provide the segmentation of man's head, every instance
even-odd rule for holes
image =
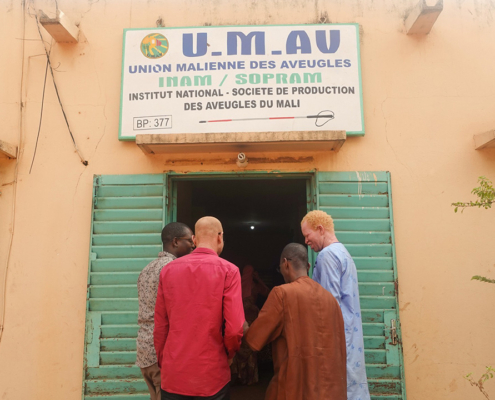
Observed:
[[[333,220],[330,215],[329,215],[323,211],[315,210],[308,213],[301,221],[301,229],[305,239],[305,243],[311,247],[314,251],[319,252],[325,247],[329,245],[332,241],[336,241]]]
[[[163,228],[161,236],[164,250],[172,254],[177,257],[181,257],[190,253],[191,253],[194,248],[193,236],[190,228],[185,224],[178,222],[173,222],[168,224]]]
[[[286,245],[282,252],[280,260],[280,271],[283,276],[286,283],[290,283],[302,276],[308,276],[309,267],[307,250],[306,247],[298,243],[291,243]]]
[[[222,251],[224,246],[223,235],[223,229],[221,224],[219,220],[215,218],[210,216],[206,216],[198,220],[195,225],[195,233],[194,240],[196,247],[203,247],[211,249],[220,255]]]

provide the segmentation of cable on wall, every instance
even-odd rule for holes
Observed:
[[[18,137],[18,152],[14,169],[13,192],[11,224],[11,231],[9,241],[8,249],[2,283],[3,293],[3,297],[1,306],[0,321],[0,344],[2,339],[5,328],[7,281],[12,249],[15,230],[16,204],[19,165],[23,151],[22,145],[22,141],[24,106],[23,98],[24,80],[25,51],[26,19],[26,0],[22,0],[21,6],[23,14],[23,26],[21,55],[22,53],[19,106],[20,110]],[[42,113],[43,115],[43,104],[47,74],[47,69],[50,68],[56,94],[75,149],[83,165],[88,165],[88,161],[84,159],[81,152],[78,147],[69,125],[67,117],[58,92],[58,88],[56,84],[50,59],[50,54],[47,49],[41,33],[37,12],[35,16],[38,30],[45,52],[47,59],[47,68],[45,71],[45,78],[43,90],[41,115],[40,116],[40,122],[34,155],[30,170],[31,171],[36,153],[37,145],[40,132]],[[58,9],[58,3],[56,2],[57,11]]]
[[[22,4],[21,6],[23,14],[23,37],[21,51],[21,55],[22,59],[21,66],[20,92],[19,101],[19,118],[18,141],[18,152],[14,169],[13,192],[12,205],[11,230],[5,268],[2,285],[3,289],[2,310],[0,317],[0,344],[2,339],[5,326],[7,281],[11,254],[14,236],[15,228],[16,202],[18,175],[19,165],[22,153],[22,141],[23,119],[23,93],[24,71],[25,34],[26,20],[26,0],[22,0]]]
[[[45,45],[42,34],[40,29],[40,25],[37,13],[36,12],[35,16],[38,32],[44,48],[46,55],[48,64],[51,74],[55,90],[57,97],[59,103],[66,123],[69,133],[75,149],[83,165],[87,166],[89,164],[87,160],[85,160],[79,148],[78,147],[73,134],[70,127],[63,105],[61,101],[56,82],[54,77],[53,68],[51,64],[50,55]]]
[[[44,80],[42,95],[41,102],[40,118],[37,136],[32,160],[29,172],[30,175],[31,173],[36,155],[38,144],[40,134],[43,115],[44,100],[45,94],[46,83],[49,63],[47,59]]]

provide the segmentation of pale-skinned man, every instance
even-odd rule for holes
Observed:
[[[177,222],[167,224],[163,229],[161,235],[163,246],[163,251],[159,253],[158,258],[146,266],[140,274],[137,282],[139,307],[138,320],[139,328],[137,340],[137,356],[136,363],[141,369],[142,374],[148,387],[150,392],[151,400],[161,400],[161,389],[160,370],[157,363],[157,359],[154,347],[153,335],[154,325],[154,311],[158,288],[160,272],[166,265],[175,259],[190,253],[194,248],[194,243],[192,237],[192,232],[188,226]]]
[[[358,284],[357,270],[352,258],[346,249],[338,240],[335,233],[332,217],[319,209],[308,213],[301,222],[301,229],[307,243],[315,252],[319,252],[313,271],[313,279],[319,283],[333,295],[341,307],[344,320],[347,349],[347,400],[370,400],[365,366],[364,343]]]
[[[280,260],[280,271],[286,283],[273,289],[258,316],[246,333],[245,341],[254,351],[259,351],[268,343],[272,342],[274,376],[270,383],[265,396],[265,400],[321,400],[325,399],[346,400],[346,359],[344,325],[341,310],[335,298],[320,285],[307,276],[309,267],[306,247],[300,244],[292,243],[284,248]]]
[[[213,400],[228,400],[230,395],[230,373],[229,362],[239,348],[243,333],[244,315],[242,301],[240,273],[236,266],[219,257],[224,246],[222,225],[218,219],[211,217],[203,217],[196,223],[194,241],[197,249],[191,253],[170,263],[161,273],[155,312],[155,326],[154,339],[158,360],[162,373],[162,400],[208,399]]]

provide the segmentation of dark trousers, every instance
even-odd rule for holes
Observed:
[[[161,400],[219,400],[230,400],[230,383],[229,383],[220,390],[220,391],[213,395],[204,397],[202,396],[191,396],[181,395],[167,392],[161,388]]]

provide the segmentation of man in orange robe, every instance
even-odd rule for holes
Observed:
[[[274,376],[270,383],[264,400],[346,400],[347,395],[346,372],[346,347],[343,317],[338,303],[330,293],[308,276],[309,265],[306,247],[292,242],[283,249],[280,262],[280,270],[286,283],[273,289],[258,316],[249,329],[245,338],[247,344],[255,351],[259,351],[268,343],[273,342]]]

